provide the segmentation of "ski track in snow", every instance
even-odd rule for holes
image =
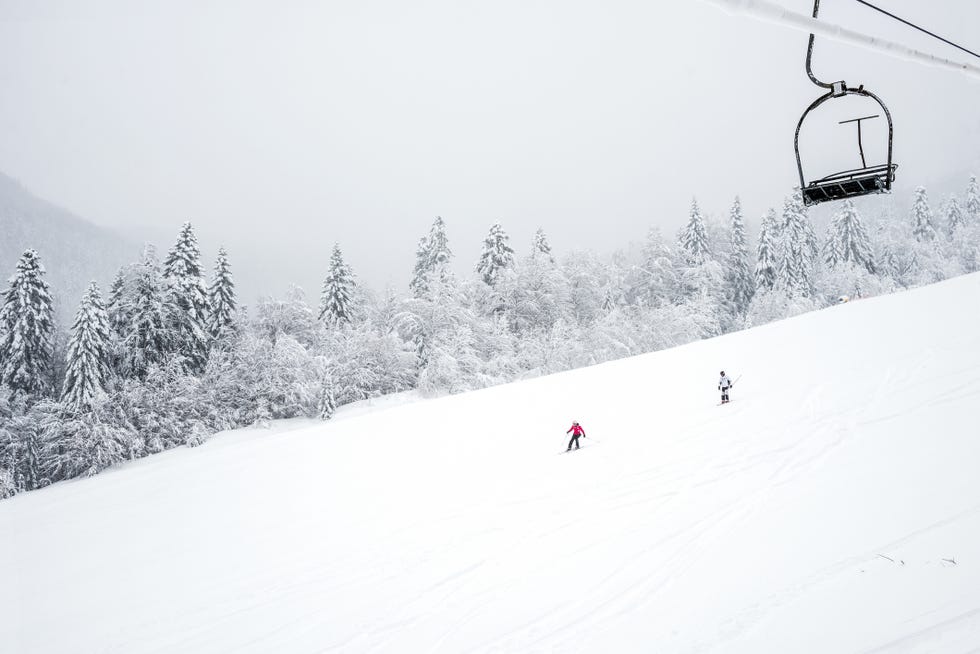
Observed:
[[[0,502],[0,558],[0,579],[13,579],[14,593],[0,593],[0,640],[20,652],[475,652],[971,652],[980,640],[980,541],[980,437],[973,423],[980,400],[980,276],[973,275],[904,294],[854,303],[689,346],[464,395],[427,401],[408,396],[340,410],[332,423],[296,421],[272,429],[229,432],[196,449],[165,453],[109,472]],[[599,439],[566,456],[555,456],[555,444],[573,416]],[[729,406],[719,406],[712,385],[720,365],[744,374]]]

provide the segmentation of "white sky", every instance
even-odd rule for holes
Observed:
[[[802,110],[821,92],[804,77],[806,35],[690,0],[559,2],[518,1],[170,2],[0,0],[0,169],[41,196],[95,221],[169,246],[182,220],[193,220],[206,255],[225,244],[245,294],[280,291],[291,281],[316,294],[335,240],[361,279],[378,289],[387,281],[406,286],[417,241],[438,214],[444,217],[461,269],[473,266],[488,225],[499,219],[520,254],[541,225],[558,253],[582,246],[605,252],[641,239],[651,224],[672,233],[685,219],[692,194],[707,213],[723,214],[737,192],[752,222],[797,183],[791,136]],[[963,192],[969,172],[980,173],[980,83],[965,76],[818,39],[814,67],[819,77],[865,84],[885,100],[895,119],[896,199],[903,208],[914,185],[925,184],[935,205],[950,191]],[[972,0],[878,0],[881,5],[974,50],[980,49],[980,4]],[[850,0],[822,0],[821,18],[954,59],[970,57],[912,31]],[[870,112],[848,106],[805,131],[807,145],[846,147],[837,162],[814,150],[803,153],[826,170],[857,167],[853,135],[833,121]],[[779,0],[793,11],[809,12],[809,0]],[[868,126],[868,155],[883,151]]]

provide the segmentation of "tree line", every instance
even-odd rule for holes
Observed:
[[[892,216],[862,217],[852,201],[842,201],[823,238],[818,238],[798,190],[764,215],[754,245],[750,245],[740,202],[736,197],[724,220],[707,219],[693,200],[687,223],[673,239],[651,228],[639,250],[601,257],[585,249],[556,257],[543,230],[537,230],[526,254],[518,257],[500,223],[491,226],[471,275],[456,275],[445,222],[439,217],[420,240],[407,294],[389,288],[378,294],[358,283],[338,244],[333,247],[316,307],[295,286],[282,298],[262,298],[252,308],[239,305],[228,254],[221,248],[208,281],[192,225],[186,222],[163,260],[147,245],[137,261],[119,270],[105,297],[94,281],[88,286],[66,335],[56,330],[50,292],[38,253],[30,249],[20,258],[0,306],[0,497],[95,473],[114,464],[180,446],[200,444],[217,431],[299,416],[329,419],[338,405],[415,388],[426,395],[460,392],[666,348],[802,313],[848,298],[873,296],[980,270],[980,187],[972,176],[962,199],[952,196],[933,211],[924,188],[917,188],[906,218]]]

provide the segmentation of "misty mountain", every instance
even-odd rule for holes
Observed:
[[[91,280],[97,280],[105,293],[118,267],[139,257],[139,245],[107,229],[95,225],[69,211],[35,196],[14,179],[0,173],[0,276],[5,282],[13,273],[19,258],[28,247],[37,250],[46,269],[58,318],[65,327],[70,322],[85,288]]]

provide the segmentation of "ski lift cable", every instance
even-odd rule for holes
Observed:
[[[770,22],[811,34],[817,34],[829,39],[854,45],[909,61],[914,61],[941,68],[958,71],[976,79],[980,79],[980,66],[968,63],[958,62],[923,52],[895,42],[889,41],[817,19],[788,9],[778,3],[767,0],[701,0],[732,13],[743,13],[764,21]],[[825,84],[815,81],[820,87]]]
[[[975,57],[980,58],[980,55],[970,50],[934,33],[889,12],[865,0],[854,0],[857,2],[894,19],[906,25],[922,32]]]

